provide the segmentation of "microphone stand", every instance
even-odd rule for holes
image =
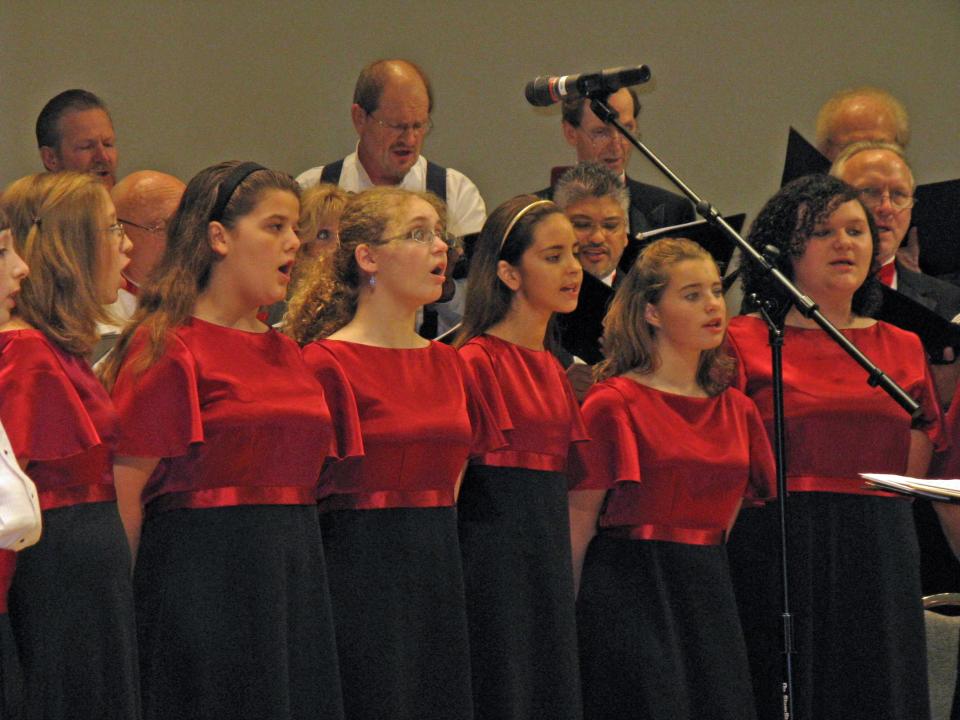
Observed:
[[[618,114],[606,104],[610,94],[602,89],[596,92],[586,94],[592,111],[602,121],[613,126],[659,170],[678,189],[694,204],[697,213],[738,247],[745,258],[755,263],[763,273],[787,293],[789,300],[805,318],[811,319],[867,372],[867,383],[884,391],[915,420],[921,415],[921,408],[904,390],[857,349],[820,311],[812,299],[804,294],[785,276],[733,229],[713,206],[698,196],[664,163],[619,122]],[[771,352],[775,429],[774,446],[777,471],[777,484],[781,542],[781,561],[784,674],[782,685],[783,720],[796,720],[794,712],[792,656],[796,653],[793,638],[793,620],[789,600],[786,498],[787,494],[784,437],[784,422],[782,366],[783,331],[762,299],[757,299],[761,314],[769,326]]]

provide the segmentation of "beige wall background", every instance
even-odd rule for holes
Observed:
[[[251,159],[294,173],[348,153],[355,143],[348,110],[359,67],[376,57],[403,56],[421,63],[432,77],[436,98],[435,129],[426,142],[426,156],[463,171],[477,183],[490,208],[514,194],[545,186],[551,165],[571,163],[572,152],[561,139],[558,109],[533,109],[523,98],[524,84],[535,76],[593,71],[612,66],[647,63],[655,79],[640,89],[644,108],[639,120],[644,141],[700,194],[725,212],[755,212],[778,185],[788,129],[791,124],[812,140],[816,109],[836,89],[867,83],[885,86],[906,103],[913,119],[914,140],[909,152],[921,183],[960,177],[960,4],[959,0],[742,1],[702,0],[526,3],[513,1],[313,2],[87,0],[80,2],[0,0],[0,183],[40,169],[34,134],[35,117],[47,99],[68,87],[84,87],[99,93],[110,105],[118,135],[122,174],[144,168],[162,169],[187,179],[204,166],[225,159]],[[666,184],[635,152],[630,175],[662,185]]]

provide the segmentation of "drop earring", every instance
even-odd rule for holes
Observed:
[[[369,286],[372,288],[376,286],[376,278],[375,274],[371,274],[369,277],[368,282]]]

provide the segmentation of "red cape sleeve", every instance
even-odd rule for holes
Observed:
[[[600,384],[591,389],[584,402],[582,411],[587,431],[591,439],[577,455],[582,464],[579,480],[572,490],[601,490],[610,489],[620,482],[641,482],[640,462],[636,438],[632,430],[633,424],[623,396],[614,388]]]
[[[25,337],[11,341],[5,346],[0,367],[0,417],[7,431],[14,453],[19,460],[50,461],[75,456],[103,443],[78,393],[52,349],[39,337]]]
[[[468,343],[459,349],[459,354],[472,378],[474,386],[481,394],[487,405],[497,427],[504,433],[514,429],[512,420],[492,358],[486,348],[476,343]]]
[[[170,333],[163,357],[141,373],[134,369],[137,358],[145,351],[145,331],[134,345],[124,362],[112,392],[114,403],[120,418],[120,439],[116,454],[140,457],[175,457],[186,454],[191,444],[205,441],[204,437],[195,363],[191,352],[176,334]]]
[[[473,375],[468,369],[464,359],[456,351],[454,354],[465,392],[467,408],[472,434],[472,443],[470,451],[470,457],[479,457],[489,452],[503,448],[508,446],[508,442],[498,426],[497,420],[475,380]]]
[[[746,410],[747,431],[749,436],[750,470],[749,481],[745,494],[746,504],[761,505],[765,501],[775,498],[777,494],[775,461],[767,433],[760,413],[754,402],[745,396],[742,396]]]
[[[334,460],[341,460],[360,457],[364,455],[361,426],[355,397],[348,378],[339,363],[327,349],[318,343],[310,343],[302,349],[303,358],[309,370],[323,387],[325,400],[331,415],[334,431],[334,436],[328,457]]]

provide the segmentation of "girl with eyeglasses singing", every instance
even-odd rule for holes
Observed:
[[[275,720],[343,717],[337,660],[315,501],[318,475],[326,464],[360,452],[356,413],[331,414],[322,389],[304,365],[297,344],[258,320],[258,308],[284,298],[298,246],[299,189],[291,177],[252,163],[226,162],[204,169],[191,180],[169,226],[167,247],[151,279],[141,290],[138,309],[102,370],[122,420],[116,471],[121,512],[136,561],[134,577],[145,719],[252,718]]]
[[[18,461],[37,485],[43,517],[43,536],[37,545],[20,553],[9,596],[10,617],[18,645],[24,680],[24,716],[28,718],[110,718],[129,720],[140,716],[130,556],[117,510],[112,460],[119,430],[113,405],[86,360],[97,340],[97,321],[106,321],[102,306],[116,300],[130,246],[106,189],[89,175],[67,172],[26,176],[5,189],[0,205],[11,226],[15,246],[32,271],[21,283],[19,294],[5,299],[11,314],[0,327],[0,414]]]
[[[509,444],[472,460],[465,477],[458,505],[461,549],[465,575],[476,717],[503,720],[549,717],[557,720],[581,718],[567,504],[568,456],[575,444],[588,439],[577,401],[561,365],[551,352],[550,330],[554,313],[571,312],[576,306],[583,272],[576,255],[578,241],[569,221],[554,203],[524,194],[504,203],[491,214],[479,236],[471,263],[463,328],[456,342]]]
[[[319,263],[307,274],[288,311],[288,330],[306,346],[303,354],[331,401],[359,409],[365,456],[356,463],[333,466],[321,478],[319,502],[331,590],[347,718],[472,719],[470,667],[463,582],[457,536],[455,505],[460,478],[467,459],[504,443],[457,353],[450,347],[423,339],[415,331],[416,310],[439,297],[447,269],[443,205],[435,196],[386,187],[368,190],[350,199],[340,219],[340,244],[327,271]]]
[[[720,275],[708,252],[687,239],[664,239],[646,246],[617,291],[605,319],[603,341],[606,358],[597,368],[599,382],[588,393],[582,409],[592,439],[587,449],[586,472],[571,494],[571,529],[575,572],[580,576],[577,615],[586,720],[709,718],[716,720],[749,720],[755,717],[747,657],[724,546],[744,501],[767,498],[775,491],[772,453],[757,408],[742,392],[728,387],[733,361],[722,349],[726,320]]]

